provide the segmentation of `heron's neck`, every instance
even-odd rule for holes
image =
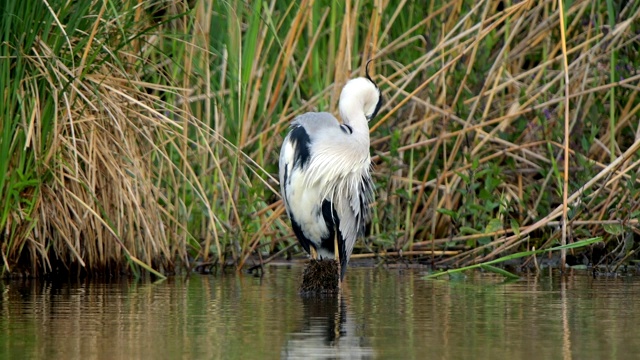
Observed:
[[[361,139],[366,140],[368,146],[369,138],[369,131],[368,122],[362,110],[360,109],[356,109],[352,108],[341,108],[341,115],[344,123],[348,125],[353,129],[354,133],[358,135]]]

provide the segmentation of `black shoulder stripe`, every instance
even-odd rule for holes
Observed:
[[[328,250],[330,252],[334,253],[334,245],[335,229],[339,227],[339,219],[335,210],[332,203],[328,200],[324,200],[321,209],[323,218],[326,224],[329,231],[329,234],[321,239],[321,247]]]
[[[341,124],[340,126],[341,130],[347,134],[352,134],[353,132],[353,131],[352,127],[346,124]]]
[[[337,250],[339,255],[341,271],[340,277],[343,281],[346,272],[348,261],[346,250],[345,240],[340,229],[340,219],[332,203],[325,199],[322,204],[322,214],[328,229],[329,229],[329,234],[321,239],[321,247],[331,253],[335,253],[336,250],[334,244],[334,240],[337,240],[338,248]]]
[[[287,163],[284,167],[283,181],[282,188],[285,189],[287,188],[284,186],[288,185],[289,180],[288,179],[289,176],[288,171],[288,165]]]
[[[303,126],[297,125],[291,131],[290,135],[290,140],[293,144],[295,153],[294,162],[294,166],[303,167],[307,164],[310,158],[310,138],[308,134]]]
[[[307,253],[310,253],[310,247],[312,246],[315,248],[311,240],[308,239],[305,235],[300,225],[295,219],[291,213],[290,217],[293,231],[297,238],[299,242]]]

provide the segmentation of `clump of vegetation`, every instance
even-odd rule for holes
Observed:
[[[367,59],[374,59],[376,80],[386,102],[371,130],[377,196],[371,230],[355,252],[384,254],[388,251],[424,258],[434,265],[460,265],[487,260],[516,251],[546,248],[558,242],[603,236],[608,252],[600,261],[617,264],[635,257],[640,209],[637,170],[640,145],[638,123],[640,2],[598,1],[402,1],[339,3],[328,1],[276,2],[158,0],[140,3],[54,2],[8,2],[0,5],[0,86],[2,90],[0,133],[0,251],[3,274],[84,273],[154,272],[158,277],[181,268],[204,268],[231,265],[238,269],[276,254],[301,254],[284,215],[276,179],[278,150],[289,123],[299,113],[315,110],[336,112],[340,88],[350,78],[362,74]],[[562,231],[562,218],[566,212],[568,231]]]
[[[311,296],[321,294],[338,294],[340,287],[340,273],[339,262],[334,260],[314,260],[312,259],[304,270],[302,280],[299,291],[303,295],[309,295]]]

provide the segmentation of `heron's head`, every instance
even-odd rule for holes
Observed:
[[[361,77],[349,80],[342,90],[339,104],[340,112],[344,122],[350,123],[356,120],[355,118],[363,116],[368,121],[372,120],[379,110],[382,104],[382,97],[380,91],[369,75],[368,70],[368,62],[367,64],[366,77]]]

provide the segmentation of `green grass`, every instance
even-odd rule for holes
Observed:
[[[371,131],[376,193],[371,231],[356,247],[356,253],[409,251],[438,265],[459,266],[549,246],[562,237],[557,225],[563,209],[565,89],[570,93],[567,207],[569,242],[601,236],[609,251],[606,261],[616,264],[637,248],[639,200],[637,177],[640,62],[637,58],[640,4],[631,1],[622,7],[611,1],[574,1],[565,3],[565,42],[569,82],[565,83],[558,3],[552,1],[534,2],[469,1],[310,2],[178,1],[145,2],[29,2],[1,4],[0,83],[3,93],[0,132],[0,221],[3,274],[85,273],[109,274],[153,269],[161,275],[185,269],[243,268],[280,251],[300,255],[277,193],[277,156],[289,123],[296,115],[313,110],[336,112],[340,88],[351,77],[362,75],[365,62],[374,58],[374,75],[386,102]]]
[[[475,269],[480,268],[488,272],[492,272],[507,278],[518,278],[519,276],[500,268],[493,266],[493,264],[499,264],[511,260],[527,257],[534,256],[538,254],[550,253],[554,251],[560,251],[570,249],[582,248],[600,242],[602,239],[598,237],[596,238],[588,239],[577,241],[571,244],[556,246],[548,249],[538,250],[524,251],[512,254],[478,264],[470,265],[455,269],[435,272],[425,276],[424,279],[433,279],[444,275],[455,276],[454,274]]]

